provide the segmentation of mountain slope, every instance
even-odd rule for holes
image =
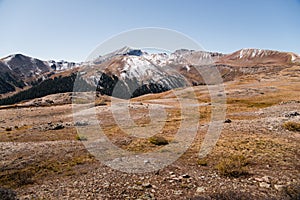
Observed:
[[[242,49],[240,50],[235,52],[231,54],[226,55],[222,57],[218,60],[215,62],[218,64],[224,64],[228,65],[241,67],[250,66],[287,66],[287,65],[300,62],[300,58],[298,54],[286,52],[282,52],[270,50],[254,49]]]
[[[1,59],[0,60],[0,94],[4,94],[10,92],[16,91],[16,89],[22,89],[27,86],[29,87],[48,78],[48,77],[57,72],[68,70],[78,66],[74,63],[70,63],[63,61],[56,62],[54,61],[44,61],[34,58],[30,57],[20,54],[14,54]]]
[[[100,56],[93,61],[77,64],[64,61],[44,61],[19,54],[13,55],[0,59],[0,94],[6,94],[13,91],[33,88],[44,88],[39,86],[46,81],[55,88],[52,92],[56,92],[63,91],[55,87],[54,77],[62,78],[71,76],[75,73],[81,74],[84,88],[97,88],[99,93],[126,99],[150,93],[157,93],[180,87],[182,87],[205,84],[214,84],[209,81],[214,79],[213,68],[219,71],[223,81],[229,81],[241,76],[249,74],[270,73],[276,73],[286,68],[296,65],[300,65],[300,56],[295,53],[256,49],[242,49],[230,54],[223,54],[215,52],[196,51],[184,49],[180,49],[170,54],[164,53],[149,53],[142,50],[125,47],[106,55]],[[204,73],[207,76],[205,80],[202,76]],[[32,94],[32,99],[36,96]],[[70,87],[67,91],[71,91]]]

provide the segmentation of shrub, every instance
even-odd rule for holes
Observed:
[[[219,162],[216,167],[219,173],[224,176],[237,178],[238,177],[248,174],[246,166],[248,163],[245,157],[240,155],[235,155],[224,159]]]
[[[76,140],[83,141],[87,141],[87,138],[84,136],[80,135],[76,135]]]
[[[206,159],[198,159],[197,162],[198,165],[203,166],[207,166],[208,164]]]
[[[158,146],[163,145],[167,145],[168,143],[167,139],[163,138],[165,137],[159,136],[153,136],[148,139],[150,143],[157,145],[160,145]]]
[[[300,132],[300,123],[296,122],[294,122],[288,121],[290,122],[286,122],[283,124],[283,128],[284,128],[290,131],[296,131]]]

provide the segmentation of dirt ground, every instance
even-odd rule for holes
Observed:
[[[252,75],[247,76],[225,83],[225,93],[218,96],[226,95],[226,121],[222,122],[223,128],[219,139],[211,152],[204,158],[198,158],[200,148],[211,122],[211,114],[212,108],[211,99],[206,86],[198,86],[188,89],[178,89],[158,94],[145,95],[131,100],[128,109],[131,117],[138,127],[146,127],[151,123],[149,107],[153,108],[158,110],[156,114],[160,115],[160,109],[164,109],[166,113],[165,121],[156,121],[155,127],[163,127],[156,135],[168,141],[168,144],[159,145],[155,141],[133,135],[128,135],[126,131],[136,128],[128,126],[122,130],[114,117],[122,117],[127,109],[119,109],[116,116],[109,110],[112,104],[108,97],[96,106],[97,118],[103,132],[112,143],[122,149],[140,154],[157,151],[176,142],[174,138],[183,120],[191,120],[191,125],[195,118],[188,113],[184,118],[180,99],[190,100],[198,102],[192,105],[200,117],[196,135],[187,151],[174,162],[161,169],[144,173],[128,173],[116,170],[106,165],[87,150],[83,143],[90,141],[89,135],[77,134],[75,123],[79,127],[84,127],[93,123],[86,118],[79,122],[74,122],[72,104],[58,104],[45,105],[39,106],[28,103],[24,106],[0,107],[0,199],[10,198],[27,199],[299,199],[300,193],[300,94],[300,78],[299,67],[292,67],[276,73]],[[55,102],[63,96],[53,95],[48,97]]]

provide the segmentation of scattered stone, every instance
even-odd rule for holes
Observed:
[[[143,183],[142,186],[146,188],[151,188],[153,186],[149,183]]]
[[[254,178],[255,180],[259,182],[263,182],[270,183],[270,177],[266,176],[261,177],[263,178]]]
[[[265,188],[270,188],[270,184],[269,184],[265,182],[261,182],[260,181],[259,186]]]
[[[50,128],[50,130],[59,130],[64,128],[64,125],[60,123],[59,123],[55,125]]]
[[[52,100],[46,99],[45,102],[49,104],[54,104],[54,101]]]
[[[203,187],[197,187],[196,192],[197,193],[203,193],[205,190],[205,188]]]
[[[174,193],[176,195],[181,195],[183,192],[180,190],[175,190]]]
[[[171,179],[176,178],[176,175],[174,174],[173,173],[170,177]]]
[[[140,191],[143,191],[145,189],[141,186],[133,186],[132,189]]]
[[[232,121],[233,120],[227,119],[223,122],[226,123],[231,123]]]
[[[189,178],[191,177],[187,174],[185,174],[180,177],[184,178]]]
[[[284,117],[285,117],[289,118],[299,116],[300,115],[297,111],[294,111],[286,113],[285,112]]]
[[[262,178],[264,182],[270,183],[270,177],[268,176],[263,176]]]
[[[181,181],[183,179],[181,178],[174,177],[173,179],[172,177],[172,180],[177,181]]]
[[[279,185],[275,184],[274,187],[276,190],[281,191],[284,189],[285,185]]]
[[[88,124],[88,122],[86,121],[77,121],[76,123],[75,121],[75,126],[87,126]]]
[[[144,160],[144,164],[149,164],[151,162],[148,160]]]

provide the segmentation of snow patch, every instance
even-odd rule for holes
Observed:
[[[9,69],[10,70],[12,71],[12,69],[9,65],[8,62],[11,61],[14,56],[15,55],[10,55],[12,56],[9,56],[2,60],[4,63]]]
[[[188,73],[190,70],[190,68],[187,64],[185,67]]]
[[[296,58],[293,54],[291,57],[291,61],[293,62],[297,59]]]
[[[241,50],[239,56],[240,60],[243,56],[243,51],[245,50]]]

